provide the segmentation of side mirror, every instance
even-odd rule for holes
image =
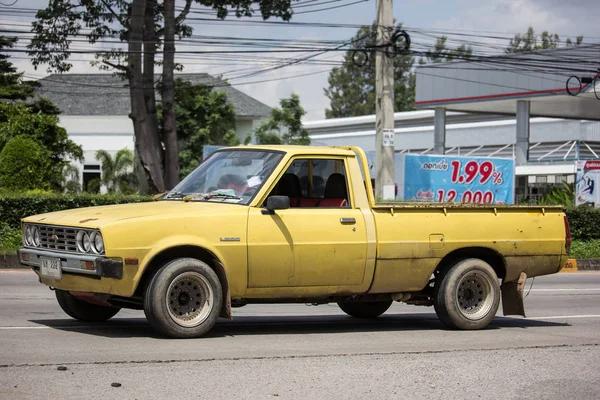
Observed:
[[[288,196],[271,196],[267,198],[266,205],[266,209],[269,214],[273,214],[275,210],[281,210],[290,208],[290,200]]]

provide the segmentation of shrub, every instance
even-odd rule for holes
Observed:
[[[594,240],[589,240],[585,241],[579,240],[574,240],[572,244],[570,257],[578,259],[593,258],[600,258],[600,240],[596,239]]]
[[[11,253],[15,253],[17,249],[21,247],[22,242],[21,235],[21,229],[12,227],[5,223],[0,222],[0,254]]]
[[[37,142],[29,137],[19,136],[10,140],[4,147],[0,153],[0,187],[13,190],[21,190],[44,189],[49,187],[48,181],[49,159],[50,153]]]
[[[574,239],[583,240],[600,239],[600,209],[584,206],[568,209],[566,211],[569,220],[571,232]]]

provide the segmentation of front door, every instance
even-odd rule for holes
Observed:
[[[292,161],[271,194],[290,196],[291,209],[277,211],[273,214],[263,214],[260,208],[251,209],[249,213],[248,238],[249,287],[349,286],[361,284],[364,278],[367,246],[365,219],[359,209],[354,209],[348,191],[344,158],[332,159],[297,159]]]

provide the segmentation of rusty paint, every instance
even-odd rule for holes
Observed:
[[[85,223],[91,221],[98,220],[98,218],[89,218],[79,221],[79,223]]]

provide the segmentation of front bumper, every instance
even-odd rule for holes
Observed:
[[[35,268],[40,268],[40,257],[59,258],[61,261],[61,269],[63,273],[72,274],[77,274],[118,279],[122,279],[123,275],[123,259],[109,258],[103,256],[87,255],[83,255],[27,248],[23,248],[18,251],[19,260],[21,264]]]

